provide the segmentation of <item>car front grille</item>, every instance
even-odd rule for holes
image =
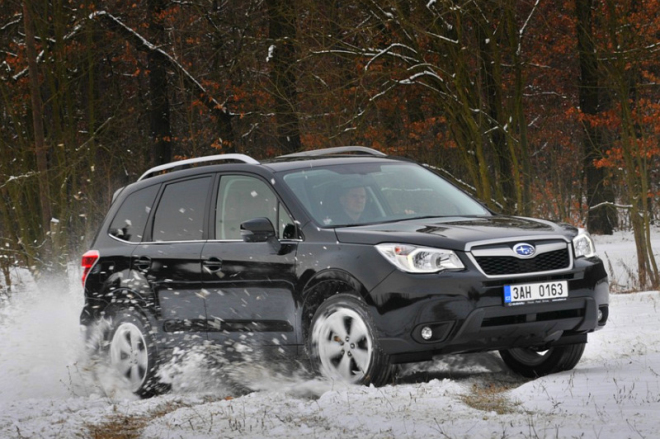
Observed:
[[[510,256],[475,256],[475,260],[485,274],[492,276],[538,273],[560,270],[570,268],[570,256],[568,246],[566,248],[539,254],[533,258],[527,259],[522,259]]]

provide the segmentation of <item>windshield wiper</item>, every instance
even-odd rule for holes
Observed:
[[[427,216],[410,217],[402,218],[402,220],[418,220],[422,219],[439,218],[444,218],[448,216],[442,215],[425,215]]]

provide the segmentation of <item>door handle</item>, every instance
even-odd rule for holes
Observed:
[[[151,259],[143,256],[135,260],[134,260],[133,264],[136,269],[142,272],[147,272],[151,266]]]
[[[208,272],[213,273],[221,270],[222,268],[222,262],[219,258],[215,257],[210,257],[210,258],[203,260],[202,263],[204,270]]]

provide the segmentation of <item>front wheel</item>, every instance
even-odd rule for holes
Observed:
[[[572,345],[553,347],[543,351],[536,350],[532,348],[515,348],[499,351],[500,355],[507,366],[516,373],[522,376],[530,378],[534,378],[550,374],[573,369],[580,360],[584,351],[586,344],[582,343]]]
[[[345,294],[339,294],[325,301],[317,310],[312,320],[308,346],[312,362],[317,370],[327,378],[353,384],[373,384],[377,386],[384,385],[392,375],[392,367],[386,354],[382,352],[375,334],[375,329],[367,309],[363,302],[353,296]]]

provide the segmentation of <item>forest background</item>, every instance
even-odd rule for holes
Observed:
[[[27,266],[36,274],[61,273],[84,252],[109,206],[114,190],[131,182],[151,166],[182,158],[237,151],[261,159],[301,150],[344,145],[361,145],[424,162],[501,213],[542,217],[588,227],[592,233],[609,234],[616,228],[632,228],[637,249],[639,289],[659,288],[660,278],[650,242],[650,228],[660,217],[660,4],[657,0],[354,0],[128,0],[0,0],[0,267],[5,279],[4,294],[11,294],[10,266]]]

